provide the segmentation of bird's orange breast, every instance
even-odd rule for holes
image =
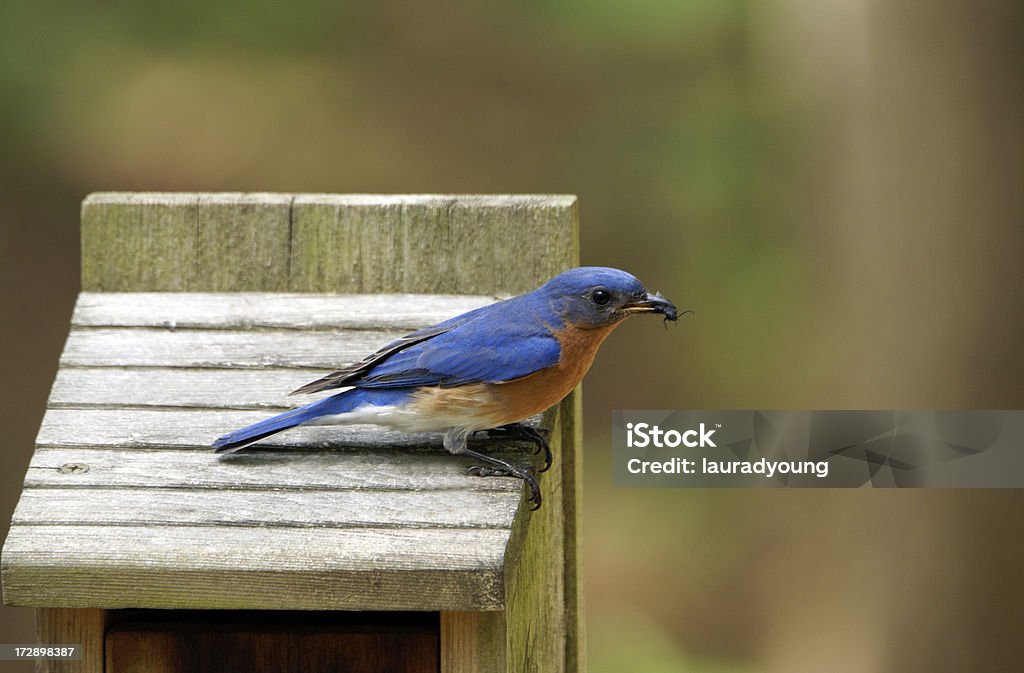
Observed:
[[[539,413],[560,402],[577,386],[591,366],[598,350],[604,340],[619,323],[591,329],[570,327],[555,334],[560,344],[561,355],[557,364],[524,377],[492,386],[492,396],[496,405],[495,415],[500,416],[498,425],[515,422]]]
[[[588,371],[602,342],[618,323],[593,329],[567,328],[555,334],[560,344],[560,358],[557,364],[520,378],[505,382],[492,384],[479,383],[450,388],[434,387],[424,388],[416,393],[414,403],[418,412],[434,417],[451,419],[450,424],[476,430],[491,428],[519,421],[544,411],[559,402],[572,391]]]

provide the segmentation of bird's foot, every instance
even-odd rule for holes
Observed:
[[[534,444],[533,454],[537,455],[543,452],[544,458],[544,464],[538,472],[543,473],[549,470],[553,461],[551,449],[546,437],[550,432],[545,428],[537,428],[521,423],[513,423],[482,431],[490,439],[501,439],[517,441],[527,441]]]
[[[535,511],[540,508],[542,500],[538,481],[535,475],[535,468],[531,465],[519,465],[466,449],[465,453],[481,461],[486,464],[470,466],[468,473],[475,476],[486,477],[499,476],[506,477],[510,476],[522,479],[530,491],[531,509]]]

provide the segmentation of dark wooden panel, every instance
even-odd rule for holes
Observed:
[[[251,673],[293,671],[308,673],[435,673],[439,670],[439,626],[437,613],[348,613],[260,612],[253,613],[188,611],[177,613],[159,611],[145,614],[140,620],[127,619],[110,628],[106,642],[106,673]]]

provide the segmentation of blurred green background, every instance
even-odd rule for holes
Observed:
[[[662,0],[489,3],[203,2],[6,0],[0,10],[0,342],[4,365],[0,422],[5,434],[0,515],[8,522],[52,381],[78,284],[78,206],[85,194],[100,190],[571,193],[580,195],[584,263],[623,267],[695,314],[666,332],[657,321],[632,320],[607,342],[585,385],[584,571],[590,671],[1024,671],[1019,632],[1024,619],[1024,495],[1016,491],[627,491],[610,488],[610,410],[619,408],[1024,408],[1024,273],[1022,7],[1018,2],[955,0]],[[32,639],[30,610],[0,611],[0,642]]]

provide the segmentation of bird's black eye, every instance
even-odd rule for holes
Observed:
[[[591,294],[591,300],[596,304],[600,306],[607,305],[611,300],[612,296],[610,292],[602,288],[594,290]]]

